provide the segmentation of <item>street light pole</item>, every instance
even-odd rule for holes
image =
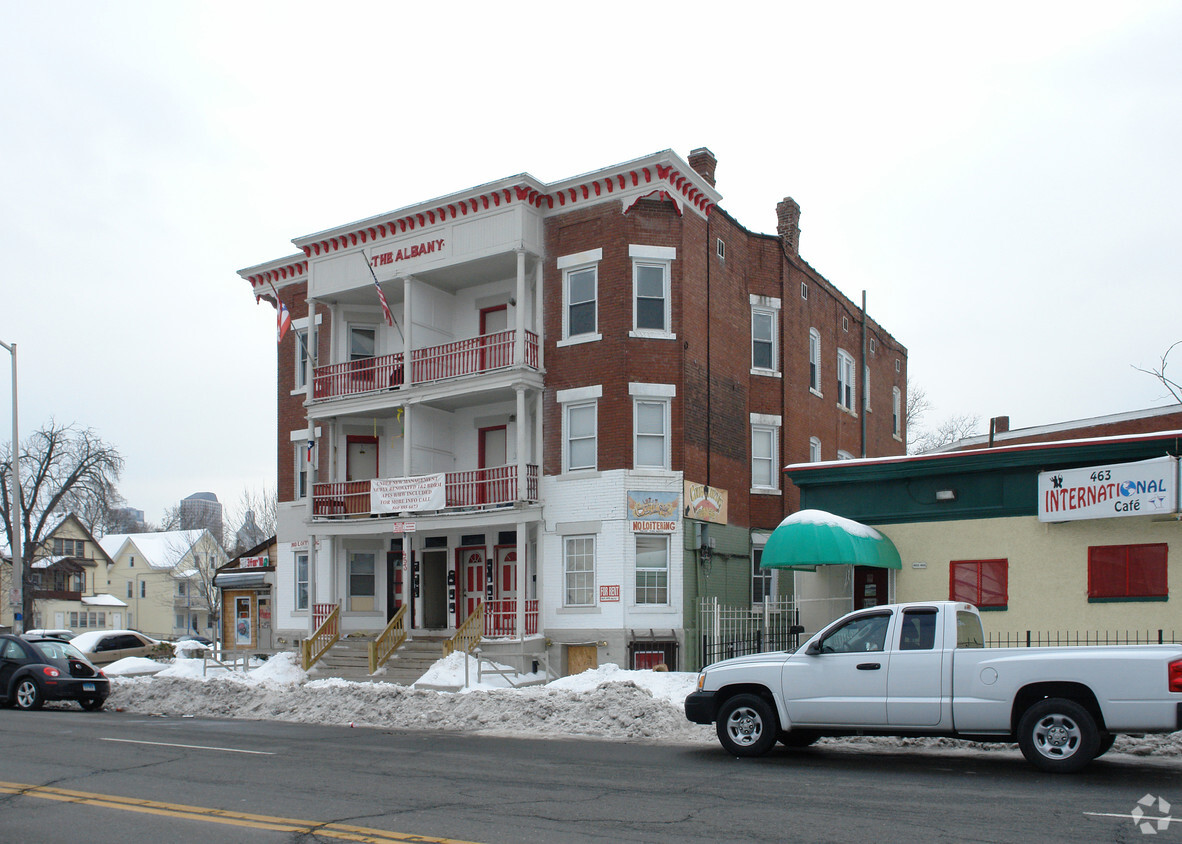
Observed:
[[[12,504],[11,510],[13,521],[12,562],[14,586],[13,591],[15,602],[13,617],[13,631],[19,635],[25,628],[23,616],[24,598],[24,569],[22,536],[21,487],[19,467],[20,445],[18,425],[17,350],[17,343],[7,344],[0,340],[0,345],[10,352],[12,360]]]

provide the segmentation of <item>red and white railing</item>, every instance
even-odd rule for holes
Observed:
[[[445,509],[500,506],[517,502],[517,467],[513,465],[445,474]],[[313,518],[319,519],[365,515],[371,515],[370,480],[314,483],[313,488]],[[526,464],[526,501],[538,501],[538,465]],[[376,515],[395,515],[387,512]]]
[[[518,603],[516,598],[511,598],[484,602],[484,637],[517,637]],[[525,635],[535,635],[538,631],[538,600],[525,600]]]
[[[510,330],[411,351],[411,379],[414,384],[426,383],[506,368],[514,365],[515,330]],[[400,388],[403,384],[403,353],[315,367],[312,398],[322,400]],[[525,367],[538,369],[538,337],[534,332],[525,331]]]

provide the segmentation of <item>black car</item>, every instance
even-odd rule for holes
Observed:
[[[40,708],[46,700],[77,700],[85,710],[96,710],[102,707],[110,691],[110,683],[106,676],[68,642],[47,637],[31,639],[5,634],[0,636],[0,699],[6,705],[28,710]]]

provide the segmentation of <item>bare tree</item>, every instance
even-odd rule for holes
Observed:
[[[915,454],[932,451],[964,439],[980,435],[981,419],[979,415],[963,414],[947,418],[934,429],[915,432],[908,440],[908,453]]]
[[[908,378],[906,384],[905,430],[909,441],[913,438],[913,431],[918,433],[921,427],[921,420],[931,408],[931,401],[927,398],[925,389]]]
[[[1156,369],[1148,369],[1134,366],[1134,368],[1157,379],[1166,389],[1176,402],[1182,403],[1182,384],[1167,375],[1168,357],[1175,348],[1182,345],[1182,341],[1177,341],[1168,348],[1160,357],[1160,366]]]
[[[226,531],[225,548],[228,555],[233,556],[255,546],[276,533],[278,516],[278,502],[276,488],[265,485],[261,488],[250,488],[244,489],[239,499],[228,511],[226,521],[230,529]]]
[[[106,443],[91,429],[59,424],[52,420],[27,439],[20,449],[20,502],[24,571],[13,575],[22,578],[23,592],[22,612],[27,620],[33,618],[33,589],[31,559],[58,521],[73,511],[91,530],[99,524],[103,513],[119,498],[115,485],[124,467],[123,458],[114,447]],[[11,466],[12,442],[0,449],[0,512],[9,548],[13,545],[14,528],[11,504],[12,485]]]
[[[184,583],[188,609],[207,610],[207,620],[209,628],[216,628],[220,616],[221,594],[214,584],[214,577],[217,567],[225,560],[220,546],[206,529],[198,530],[173,531],[166,545],[167,563],[171,564],[174,583]],[[212,541],[202,541],[208,532]]]

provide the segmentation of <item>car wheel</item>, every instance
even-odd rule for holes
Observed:
[[[788,748],[804,748],[812,745],[820,738],[819,734],[805,730],[792,730],[787,732],[781,732],[779,736],[779,741]]]
[[[82,708],[87,711],[96,711],[101,709],[105,702],[105,698],[90,698],[80,700],[79,702]]]
[[[1052,698],[1037,702],[1023,714],[1018,726],[1018,742],[1025,759],[1040,770],[1056,773],[1072,773],[1081,769],[1096,756],[1100,743],[1100,734],[1094,719],[1083,706],[1071,700]]]
[[[39,709],[43,703],[39,688],[35,680],[25,677],[18,681],[15,689],[14,698],[15,706],[20,709],[25,710]]]
[[[774,746],[779,731],[775,715],[770,705],[760,696],[749,694],[741,694],[728,699],[721,708],[717,716],[716,731],[722,747],[734,756],[751,757],[763,755]]]

